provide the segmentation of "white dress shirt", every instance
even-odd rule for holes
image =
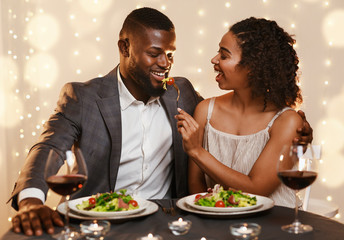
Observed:
[[[127,89],[122,81],[118,70],[118,83],[121,109],[122,131],[122,150],[120,164],[115,189],[117,191],[123,188],[128,190],[128,193],[134,194],[146,199],[153,198],[158,199],[171,197],[170,188],[172,178],[172,160],[173,156],[172,149],[172,129],[165,111],[160,102],[159,97],[151,97],[145,105],[142,101],[136,100]]]
[[[119,67],[117,72],[121,111],[122,131],[122,149],[119,169],[116,184],[114,190],[127,189],[127,193],[147,199],[171,198],[171,191],[170,187],[172,179],[172,161],[173,157],[172,148],[172,129],[165,111],[160,102],[159,97],[151,97],[146,104],[134,98],[125,86],[120,76]],[[31,197],[38,198],[44,203],[45,199],[43,191],[37,188],[26,188],[19,193],[18,198],[18,203],[23,199]]]

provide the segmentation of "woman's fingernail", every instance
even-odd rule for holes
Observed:
[[[181,108],[177,108],[177,111],[180,112],[181,110]]]

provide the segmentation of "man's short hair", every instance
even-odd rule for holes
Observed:
[[[123,24],[122,28],[120,32],[120,37],[122,37],[124,33],[129,33],[137,31],[138,29],[143,27],[161,30],[169,31],[174,30],[174,26],[171,20],[165,15],[159,11],[155,9],[147,7],[143,7],[143,8],[136,9],[131,12],[126,18]]]

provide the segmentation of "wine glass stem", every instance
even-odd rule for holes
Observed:
[[[65,201],[65,212],[66,210],[65,219],[65,227],[66,231],[69,230],[69,210],[70,212],[69,207],[69,200],[68,202],[69,198],[69,195],[67,195]]]
[[[299,223],[298,216],[298,206],[299,208],[298,203],[298,199],[299,201],[297,194],[298,191],[296,189],[295,194],[295,217],[294,224],[295,224]]]

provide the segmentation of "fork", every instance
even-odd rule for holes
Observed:
[[[170,202],[170,206],[169,213],[173,216],[177,215],[176,214],[176,211],[174,207],[173,200],[171,199],[168,201]]]

